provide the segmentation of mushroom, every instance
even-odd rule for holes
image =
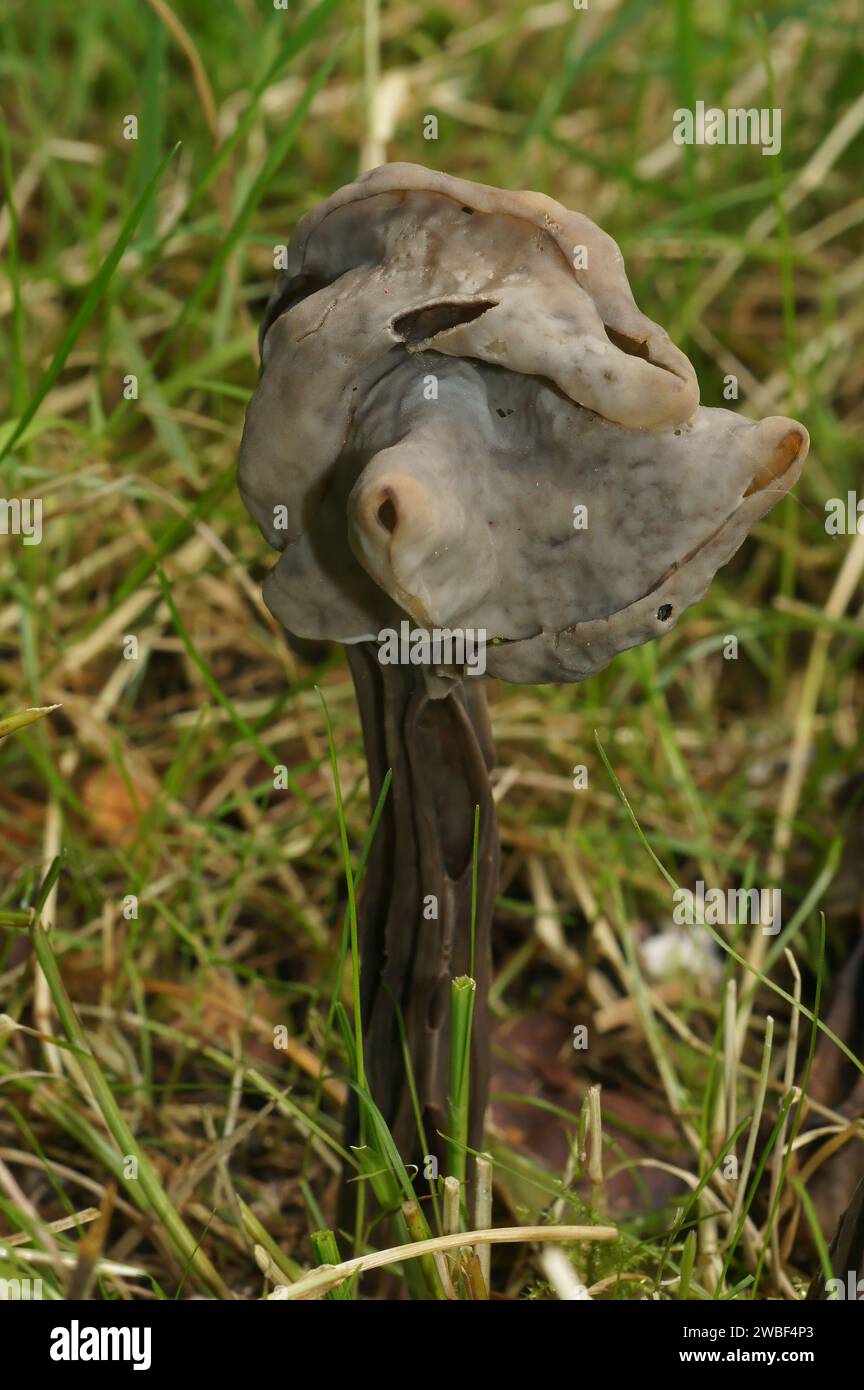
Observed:
[[[495,189],[406,163],[383,165],[336,192],[299,223],[261,328],[261,375],[248,411],[239,462],[241,494],[267,540],[282,553],[263,586],[267,605],[290,633],[345,643],[361,714],[373,802],[389,768],[394,776],[369,862],[361,908],[362,1006],[368,1081],[406,1163],[422,1161],[402,1059],[397,1004],[432,1153],[447,1128],[449,988],[452,977],[470,972],[474,808],[480,806],[473,972],[477,987],[472,1041],[470,1145],[480,1146],[487,1093],[490,936],[499,854],[489,777],[493,755],[479,670],[511,682],[581,682],[620,652],[670,630],[741,544],[749,529],[796,482],[809,446],[804,427],[780,416],[755,423],[726,410],[701,407],[694,368],[663,331],[636,308],[617,243],[592,222],[541,194]],[[470,634],[482,659],[392,663],[385,658],[384,634]]]

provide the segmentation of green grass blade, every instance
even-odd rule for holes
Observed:
[[[15,714],[0,718],[0,740],[17,731],[34,723],[60,708],[59,704],[33,708],[19,712]]]
[[[243,235],[254,212],[295,141],[315,97],[322,87],[339,57],[342,45],[340,44],[320,67],[309,82],[303,95],[270,150],[242,205],[231,226],[221,239],[206,271],[185,303],[172,327],[164,336],[152,359],[155,363],[161,359],[187,319],[204,300],[221,276],[225,265]]]
[[[448,1145],[448,1172],[459,1179],[460,1183],[465,1182],[470,1092],[470,1058],[472,1025],[476,986],[473,979],[464,975],[451,982],[449,1125],[452,1137]]]
[[[323,0],[303,19],[288,37],[263,75],[250,91],[248,103],[234,130],[219,148],[194,189],[187,206],[192,205],[209,187],[229,156],[251,127],[257,115],[260,101],[281,70],[314,39],[334,12],[344,4],[346,0]]]
[[[135,1182],[150,1208],[158,1218],[179,1255],[203,1287],[220,1299],[230,1299],[231,1295],[217,1271],[177,1212],[164,1190],[155,1169],[122,1116],[113,1091],[94,1054],[65,986],[46,929],[36,922],[31,931],[31,938],[37,961],[47,981],[50,993],[67,1038],[79,1049],[78,1061],[99,1111],[121,1154],[135,1156],[138,1176]]]
[[[821,1229],[820,1222],[810,1195],[798,1177],[791,1177],[791,1185],[801,1201],[803,1209],[818,1256],[821,1270],[826,1283],[835,1277],[829,1250]]]
[[[338,1265],[342,1260],[335,1234],[330,1229],[324,1229],[312,1233],[310,1238],[318,1267]],[[356,1279],[351,1279],[325,1294],[325,1299],[331,1301],[353,1301],[353,1288],[356,1283]]]
[[[22,436],[60,375],[70,353],[95,313],[120,262],[158,188],[171,160],[179,147],[179,142],[166,156],[141,193],[123,224],[117,238],[90,285],[79,308],[61,341],[47,369],[13,431],[0,450],[0,463],[5,458]]]
[[[27,390],[24,347],[24,319],[20,288],[19,246],[18,225],[14,196],[14,178],[6,124],[0,120],[0,140],[9,224],[7,272],[12,293],[12,329],[11,340],[12,372],[12,399],[13,409],[17,415],[25,408]]]
[[[864,1074],[864,1063],[841,1038],[836,1035],[821,1019],[816,1018],[812,1011],[798,1001],[787,991],[770,979],[731,947],[712,925],[706,922],[699,922],[721,949],[763,984],[797,1010],[829,1038],[858,1070]],[[678,884],[662,863],[650,844],[620,783],[595,731],[595,741],[602,760],[641,842],[657,868],[673,891],[678,891]]]

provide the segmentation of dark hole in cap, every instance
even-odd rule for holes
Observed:
[[[383,500],[379,506],[377,514],[380,524],[391,534],[395,531],[398,519],[397,512],[392,498],[388,496]]]
[[[604,324],[604,329],[609,340],[623,352],[650,361],[647,342],[630,337],[607,325]]]
[[[661,606],[657,611],[657,619],[662,622],[668,621],[672,614],[672,607],[669,603],[661,605]]]
[[[393,332],[406,343],[412,346],[426,341],[451,328],[472,322],[497,305],[495,300],[476,300],[471,302],[440,301],[409,312],[398,317],[392,324]]]

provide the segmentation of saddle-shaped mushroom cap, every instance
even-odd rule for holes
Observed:
[[[637,310],[616,243],[589,220],[540,194],[493,189],[407,163],[376,168],[331,197],[299,224],[262,329],[262,372],[247,417],[240,458],[240,486],[248,507],[281,556],[264,587],[269,607],[291,632],[307,637],[364,642],[407,615],[420,627],[485,632],[487,672],[517,682],[578,681],[607,665],[616,653],[668,630],[740,545],[753,523],[786,493],[800,473],[809,443],[803,426],[779,416],[755,423],[725,410],[700,407],[694,368],[663,331]]]

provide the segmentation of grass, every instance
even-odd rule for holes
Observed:
[[[117,0],[35,7],[14,0],[0,20],[4,92],[0,395],[3,495],[43,499],[43,543],[2,536],[0,579],[0,1278],[41,1277],[47,1298],[86,1288],[101,1298],[264,1297],[306,1279],[329,1297],[414,1294],[546,1299],[566,1296],[570,1278],[530,1233],[538,1225],[617,1234],[565,1245],[573,1277],[599,1299],[800,1297],[815,1273],[829,1277],[833,1146],[864,1139],[858,1111],[816,1091],[816,1050],[837,1047],[858,1075],[860,1038],[838,1034],[826,1014],[861,928],[860,804],[845,785],[861,764],[864,537],[826,534],[825,501],[861,487],[862,205],[856,145],[864,124],[857,28],[842,4],[597,4],[374,3],[206,4]],[[373,156],[414,160],[494,185],[538,188],[591,215],[620,241],[637,302],[694,360],[705,403],[799,416],[811,431],[812,453],[796,493],[770,514],[676,631],[577,688],[490,687],[503,856],[495,932],[496,1103],[488,1136],[495,1177],[491,1268],[446,1226],[454,1208],[471,1231],[477,1158],[451,1134],[457,1192],[403,1167],[366,1087],[356,1015],[356,898],[380,807],[370,807],[353,689],[338,649],[287,647],[259,597],[270,560],[234,489],[234,460],[257,365],[256,323],[273,278],[273,256],[301,216]],[[709,927],[715,984],[651,976],[643,945],[670,923],[673,887],[707,883],[782,888],[784,931],[772,939],[741,925]],[[673,109],[696,101],[783,108],[783,152],[671,144]],[[334,1191],[343,1162],[353,1163],[361,1197],[355,1230],[338,1230]],[[352,1085],[360,1096],[366,1144],[351,1156],[342,1149],[341,1108]],[[312,1272],[349,1259],[348,1279]],[[139,140],[123,139],[127,115],[139,116]],[[737,406],[722,395],[730,373],[740,384]],[[438,140],[423,138],[428,114],[438,115]],[[571,1046],[577,1024],[587,1025],[587,1049]]]

